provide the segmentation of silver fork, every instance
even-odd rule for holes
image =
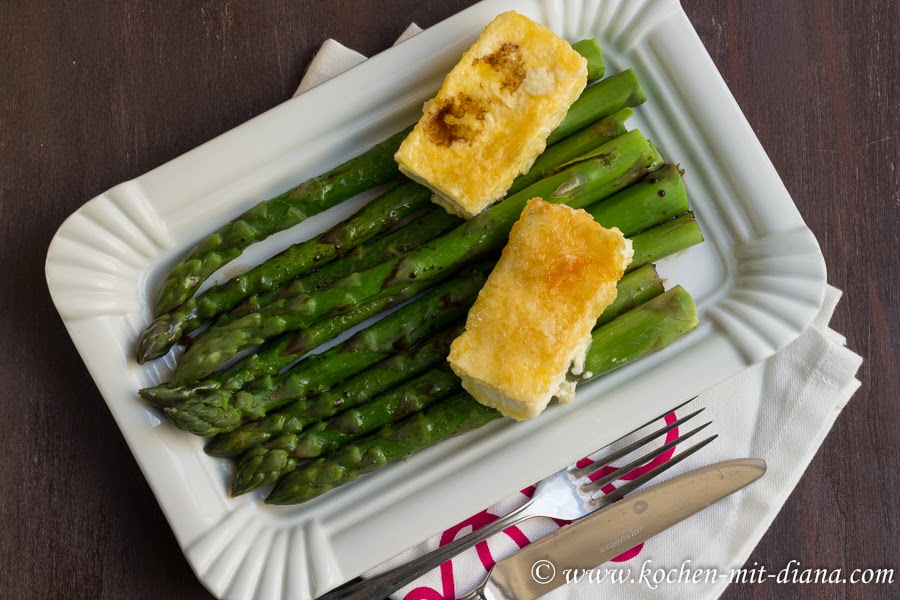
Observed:
[[[663,454],[696,434],[712,422],[706,423],[651,451],[604,476],[592,481],[589,477],[606,465],[622,458],[678,427],[702,412],[702,408],[602,458],[582,467],[571,465],[542,480],[530,500],[521,507],[489,524],[429,553],[377,576],[345,585],[322,596],[320,600],[381,600],[463,551],[501,531],[532,517],[542,516],[571,521],[610,504],[648,482],[702,448],[718,436],[712,435],[642,475],[619,487],[610,494],[597,496],[597,492],[623,475]],[[616,442],[636,432],[658,419],[658,417],[615,441]],[[692,399],[666,413],[679,409],[689,403]]]

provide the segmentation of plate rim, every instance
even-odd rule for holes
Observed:
[[[137,178],[122,183],[89,201],[70,215],[60,226],[50,243],[45,271],[48,286],[54,303],[68,331],[115,419],[174,532],[191,566],[203,584],[214,594],[242,597],[233,587],[233,572],[224,586],[210,580],[210,570],[203,567],[200,553],[190,551],[197,546],[197,539],[187,539],[182,528],[176,527],[175,512],[179,507],[172,506],[171,497],[158,487],[158,474],[147,472],[154,468],[146,460],[145,439],[134,435],[134,430],[124,424],[126,419],[117,401],[110,398],[111,388],[104,373],[99,371],[98,359],[84,351],[85,332],[80,326],[86,318],[75,318],[73,310],[73,292],[62,276],[58,261],[59,239],[71,234],[73,223],[101,205],[115,205],[120,212],[128,205],[132,221],[140,221],[141,211],[153,210],[153,199],[146,196],[143,183],[149,176],[158,177],[174,164],[188,156],[197,157],[216,142],[237,133],[254,130],[263,121],[276,121],[289,113],[289,107],[312,103],[317,98],[326,98],[347,81],[352,81],[362,73],[373,73],[408,53],[416,46],[427,46],[431,38],[428,32],[450,29],[475,14],[497,14],[499,7],[511,5],[510,0],[487,0],[462,11],[405,42],[388,49],[329,81],[258,116]],[[709,313],[709,321],[703,326],[718,328],[742,339],[747,336],[746,348],[716,348],[716,337],[712,335],[679,345],[680,352],[692,355],[698,352],[698,345],[713,348],[703,352],[737,352],[744,368],[764,359],[797,337],[812,321],[823,301],[826,283],[824,258],[814,237],[792,202],[783,209],[795,211],[786,220],[791,227],[776,230],[769,221],[763,221],[759,228],[768,235],[751,237],[739,249],[737,260],[754,274],[753,265],[759,261],[763,270],[771,261],[773,248],[778,251],[776,257],[786,256],[793,252],[807,260],[816,261],[804,275],[819,292],[809,294],[813,301],[818,293],[818,301],[809,303],[802,326],[790,337],[779,338],[777,343],[764,339],[752,339],[744,334],[734,332],[746,327],[746,317],[741,311],[750,310],[738,302],[736,307],[729,305]],[[781,180],[714,65],[710,73],[715,84],[724,89],[740,116],[738,125],[743,127],[742,136],[750,135],[759,147],[753,149],[769,167],[782,187]],[[173,247],[173,232],[134,222],[150,252],[154,246],[163,253]],[[317,580],[314,585],[301,586],[301,596],[325,591],[353,574],[326,571],[311,569],[310,577]],[[655,10],[683,21],[696,38],[696,33],[677,1],[669,0],[657,4]],[[258,512],[244,503],[239,509],[228,511],[227,515],[235,520],[252,518]],[[631,380],[622,383],[617,390],[639,395],[647,393],[646,386]],[[304,528],[307,542],[329,535],[327,529],[313,527]],[[577,414],[573,411],[566,417],[560,415],[547,430],[561,428]],[[572,6],[558,3],[533,0],[535,6]],[[652,410],[652,403],[645,402],[644,410]],[[487,435],[498,435],[493,427]],[[285,547],[293,542],[289,539],[282,542]],[[703,55],[712,64],[704,48]],[[612,1],[605,4],[622,6]],[[665,364],[654,366],[665,368]],[[461,37],[471,36],[471,32]]]

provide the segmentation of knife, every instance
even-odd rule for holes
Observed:
[[[753,482],[766,472],[766,462],[760,459],[737,459],[717,463],[688,472],[633,494],[610,506],[590,514],[542,538],[495,565],[484,582],[465,599],[482,598],[486,600],[530,600],[547,593],[566,583],[565,569],[592,569],[687,518]]]

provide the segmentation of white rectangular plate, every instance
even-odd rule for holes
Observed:
[[[124,435],[198,577],[217,597],[298,600],[316,596],[567,464],[782,348],[806,327],[822,303],[825,279],[824,258],[772,165],[676,0],[488,0],[468,9],[301,96],[132,181],[120,185],[84,205],[63,224],[50,245],[46,267],[49,290],[69,332]],[[685,169],[690,199],[707,241],[659,265],[663,276],[688,288],[700,306],[701,326],[674,346],[580,388],[572,406],[554,406],[538,419],[523,423],[500,421],[417,454],[410,459],[297,507],[268,507],[259,494],[229,499],[230,465],[202,453],[203,440],[179,431],[138,400],[135,390],[166,380],[174,363],[171,356],[147,368],[133,360],[136,337],[151,319],[148,307],[164,274],[190,248],[229,219],[255,204],[360,152],[417,119],[423,102],[436,91],[443,77],[492,17],[511,8],[540,21],[571,41],[596,35],[603,47],[609,73],[632,66],[650,98],[632,122]],[[215,277],[219,281],[291,244],[333,225],[374,195],[369,193],[257,245]]]

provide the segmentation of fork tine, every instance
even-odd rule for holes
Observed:
[[[602,466],[610,463],[630,454],[632,452],[667,433],[673,429],[680,426],[700,413],[705,409],[705,407],[697,410],[656,431],[651,433],[613,453],[603,458],[601,464],[601,459],[597,459],[588,465],[570,470],[570,475],[575,478],[580,478],[594,472]]]
[[[680,409],[698,398],[698,396],[694,396],[688,400],[674,407],[655,417],[649,421],[629,432],[623,435],[621,439],[637,432],[662,418],[667,415]],[[601,448],[594,452],[604,449]]]
[[[606,506],[620,499],[658,476],[700,450],[717,438],[719,434],[715,434],[699,442],[671,459],[633,480],[619,487],[614,491],[597,499],[599,508]]]
[[[597,490],[644,464],[663,454],[677,445],[683,442],[711,424],[710,421],[680,436],[674,440],[640,457],[635,459],[623,466],[618,468],[611,473],[594,481],[585,483],[580,488],[585,491],[592,491]]]

